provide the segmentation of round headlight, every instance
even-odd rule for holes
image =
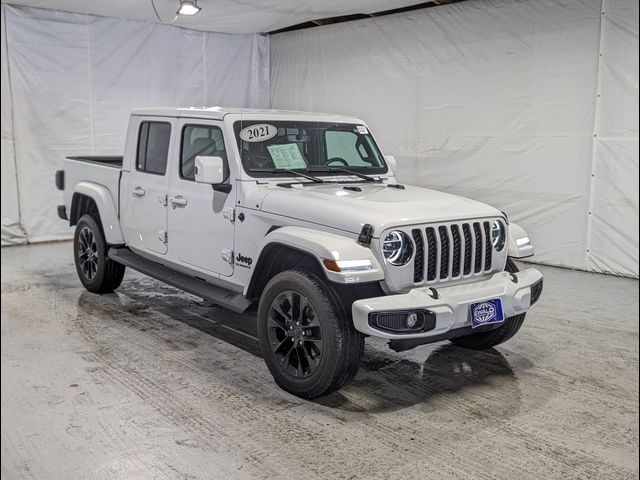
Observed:
[[[383,244],[383,253],[386,260],[392,265],[397,266],[405,265],[411,258],[413,251],[412,242],[408,235],[401,231],[391,231],[385,238]]]
[[[491,229],[491,238],[493,246],[497,251],[501,251],[504,247],[506,240],[506,229],[504,224],[501,220],[497,220],[493,222]]]

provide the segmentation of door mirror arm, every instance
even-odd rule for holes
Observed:
[[[218,184],[212,184],[212,190],[220,192],[227,193],[231,192],[232,188],[232,187],[231,183],[220,183]]]

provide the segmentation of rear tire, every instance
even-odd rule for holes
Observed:
[[[511,339],[520,329],[525,319],[526,313],[507,318],[501,326],[493,330],[452,339],[450,341],[457,346],[477,350],[484,350],[492,348]],[[518,273],[519,269],[511,259],[508,259],[504,270],[511,273]]]
[[[331,393],[346,385],[355,375],[359,368],[364,349],[364,336],[356,330],[338,295],[331,285],[310,272],[299,270],[289,270],[280,273],[270,280],[263,291],[258,308],[258,329],[260,344],[265,362],[278,385],[285,390],[299,397],[310,399]]]
[[[85,214],[79,220],[76,226],[73,243],[75,264],[78,276],[81,282],[88,291],[95,293],[105,293],[112,292],[121,284],[125,271],[125,266],[117,263],[108,257],[108,247],[100,226],[91,215]]]

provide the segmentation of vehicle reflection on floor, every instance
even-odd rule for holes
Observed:
[[[442,411],[443,422],[453,414],[463,420],[468,416],[476,420],[484,416],[505,419],[517,412],[521,404],[521,396],[516,375],[508,359],[497,350],[479,351],[464,349],[445,343],[423,346],[409,352],[397,353],[389,350],[383,340],[369,338],[360,372],[352,382],[342,390],[326,397],[314,400],[317,404],[334,409],[352,412],[372,413],[394,410],[414,406],[434,412]],[[144,319],[160,313],[257,356],[261,356],[256,329],[255,310],[242,314],[236,314],[149,279],[140,278],[127,281],[119,293],[99,296],[83,291],[78,300],[79,311],[135,323],[139,329],[155,334],[151,325],[145,323]],[[520,357],[520,367],[527,368],[530,363]],[[273,381],[269,376],[264,381]],[[465,398],[460,402],[462,392]],[[437,421],[437,414],[431,419]],[[163,331],[164,336],[171,334]]]

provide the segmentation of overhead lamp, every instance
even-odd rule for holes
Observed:
[[[197,14],[201,9],[197,4],[197,0],[180,0],[180,5],[176,15],[183,15],[192,16]]]

